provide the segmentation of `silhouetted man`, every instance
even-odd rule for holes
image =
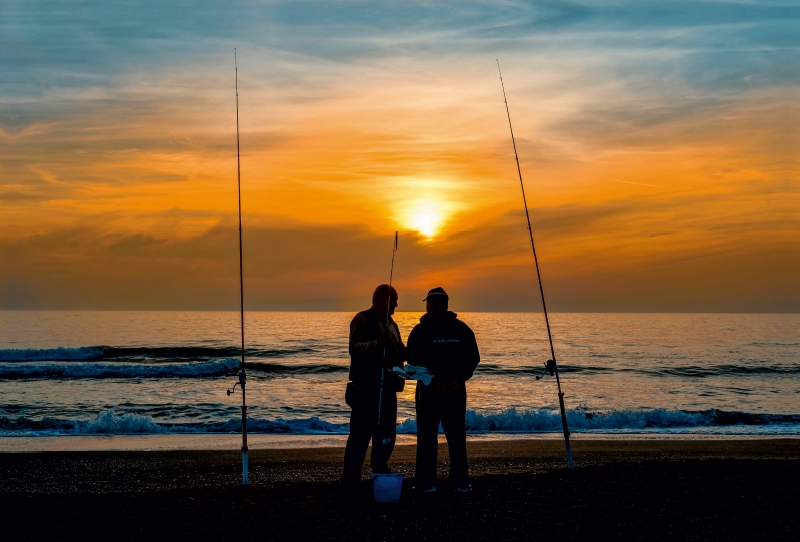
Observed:
[[[371,308],[356,314],[350,325],[349,350],[351,362],[345,402],[351,407],[350,432],[345,451],[344,466],[341,481],[346,490],[356,489],[361,479],[361,470],[370,441],[372,441],[371,466],[373,473],[391,473],[387,463],[394,447],[396,435],[397,402],[396,393],[403,390],[404,381],[390,371],[393,366],[403,367],[405,352],[398,327],[391,317],[398,303],[398,296],[395,288],[383,283],[377,287],[373,295]],[[382,371],[384,373],[380,423],[378,425],[378,411]],[[387,309],[389,315],[387,328]]]
[[[448,310],[449,297],[443,288],[439,287],[429,291],[426,300],[426,311],[408,337],[407,358],[409,365],[426,367],[434,377],[429,386],[417,381],[416,396],[417,430],[416,487],[424,492],[436,492],[436,468],[438,448],[438,429],[441,422],[448,445],[451,463],[450,476],[459,492],[471,491],[468,478],[465,425],[466,403],[467,397],[465,383],[472,375],[481,360],[474,334],[468,326],[457,318],[457,314]]]

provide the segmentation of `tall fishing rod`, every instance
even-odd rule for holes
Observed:
[[[390,274],[389,289],[388,293],[386,319],[385,324],[385,329],[388,333],[391,302],[391,288],[393,276],[393,271],[395,256],[398,246],[398,232],[396,231],[395,233]],[[386,369],[384,361],[384,365],[381,370],[381,378],[379,390],[378,413],[378,427],[381,423],[382,403],[384,379]],[[384,346],[383,358],[385,362],[387,352],[387,346]]]
[[[241,335],[241,357],[239,379],[232,388],[226,391],[228,396],[234,393],[237,385],[241,387],[242,401],[242,448],[242,475],[243,485],[248,485],[248,457],[247,434],[247,410],[245,385],[246,381],[245,362],[244,312],[243,305],[243,266],[241,191],[240,145],[239,128],[239,106],[238,83],[238,66],[235,48],[235,80],[236,102],[236,132],[237,154],[237,176],[238,198],[239,242],[239,267],[240,289],[240,313]]]
[[[570,442],[569,438],[570,434],[568,427],[564,402],[564,394],[561,389],[548,314],[547,311],[538,260],[533,237],[531,224],[520,166],[505,90],[499,63],[499,60],[496,59],[508,120],[522,194],[530,240],[533,253],[547,330],[552,359],[548,360],[545,366],[547,371],[551,376],[555,375],[557,384],[561,416],[566,449],[567,461],[569,470],[573,468],[573,462]]]

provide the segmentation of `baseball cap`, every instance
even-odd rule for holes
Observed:
[[[449,298],[448,294],[445,291],[442,287],[437,287],[430,290],[429,291],[427,297],[422,301],[427,301],[433,296],[444,296],[445,298]]]

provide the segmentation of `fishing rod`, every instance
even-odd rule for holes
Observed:
[[[562,424],[565,442],[568,468],[573,469],[573,462],[570,442],[569,438],[570,434],[568,427],[564,402],[564,394],[561,389],[549,320],[545,300],[538,260],[533,237],[531,224],[524,187],[518,155],[511,123],[510,114],[504,87],[499,61],[496,59],[508,120],[522,194],[530,240],[537,274],[550,348],[552,358],[545,363],[545,371],[556,378]]]
[[[390,274],[389,289],[388,293],[385,329],[388,333],[389,327],[389,316],[391,304],[391,288],[393,276],[393,271],[395,256],[398,246],[398,230],[395,233]],[[381,378],[379,391],[378,412],[378,425],[380,428],[381,421],[382,403],[385,369],[385,362],[381,370]],[[387,346],[384,346],[383,358],[386,359],[387,351]]]
[[[242,403],[241,409],[242,413],[242,482],[244,486],[248,486],[248,457],[247,434],[247,410],[245,385],[246,381],[245,358],[244,318],[243,299],[243,284],[242,229],[241,188],[240,149],[239,124],[238,66],[235,48],[235,79],[236,101],[236,133],[237,155],[237,169],[239,240],[239,268],[240,290],[240,313],[241,335],[241,357],[239,379],[232,388],[227,390],[228,397],[234,393],[237,385],[241,387]]]

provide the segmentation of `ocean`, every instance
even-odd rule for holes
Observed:
[[[0,438],[61,436],[234,434],[241,431],[239,394],[225,394],[238,378],[239,312],[178,312],[0,311]],[[800,436],[800,314],[598,314],[554,313],[551,322],[571,433],[577,437],[632,435],[737,436]],[[347,338],[352,313],[322,312],[247,312],[245,318],[248,383],[248,431],[253,434],[310,435],[347,435],[349,410],[343,399],[348,372]],[[536,380],[550,354],[543,317],[536,313],[463,313],[458,316],[474,329],[483,359],[468,386],[467,428],[471,435],[507,436],[551,434],[561,431],[555,380],[549,376]],[[415,433],[413,382],[399,396],[398,434]],[[404,340],[419,318],[420,313],[395,314]]]

